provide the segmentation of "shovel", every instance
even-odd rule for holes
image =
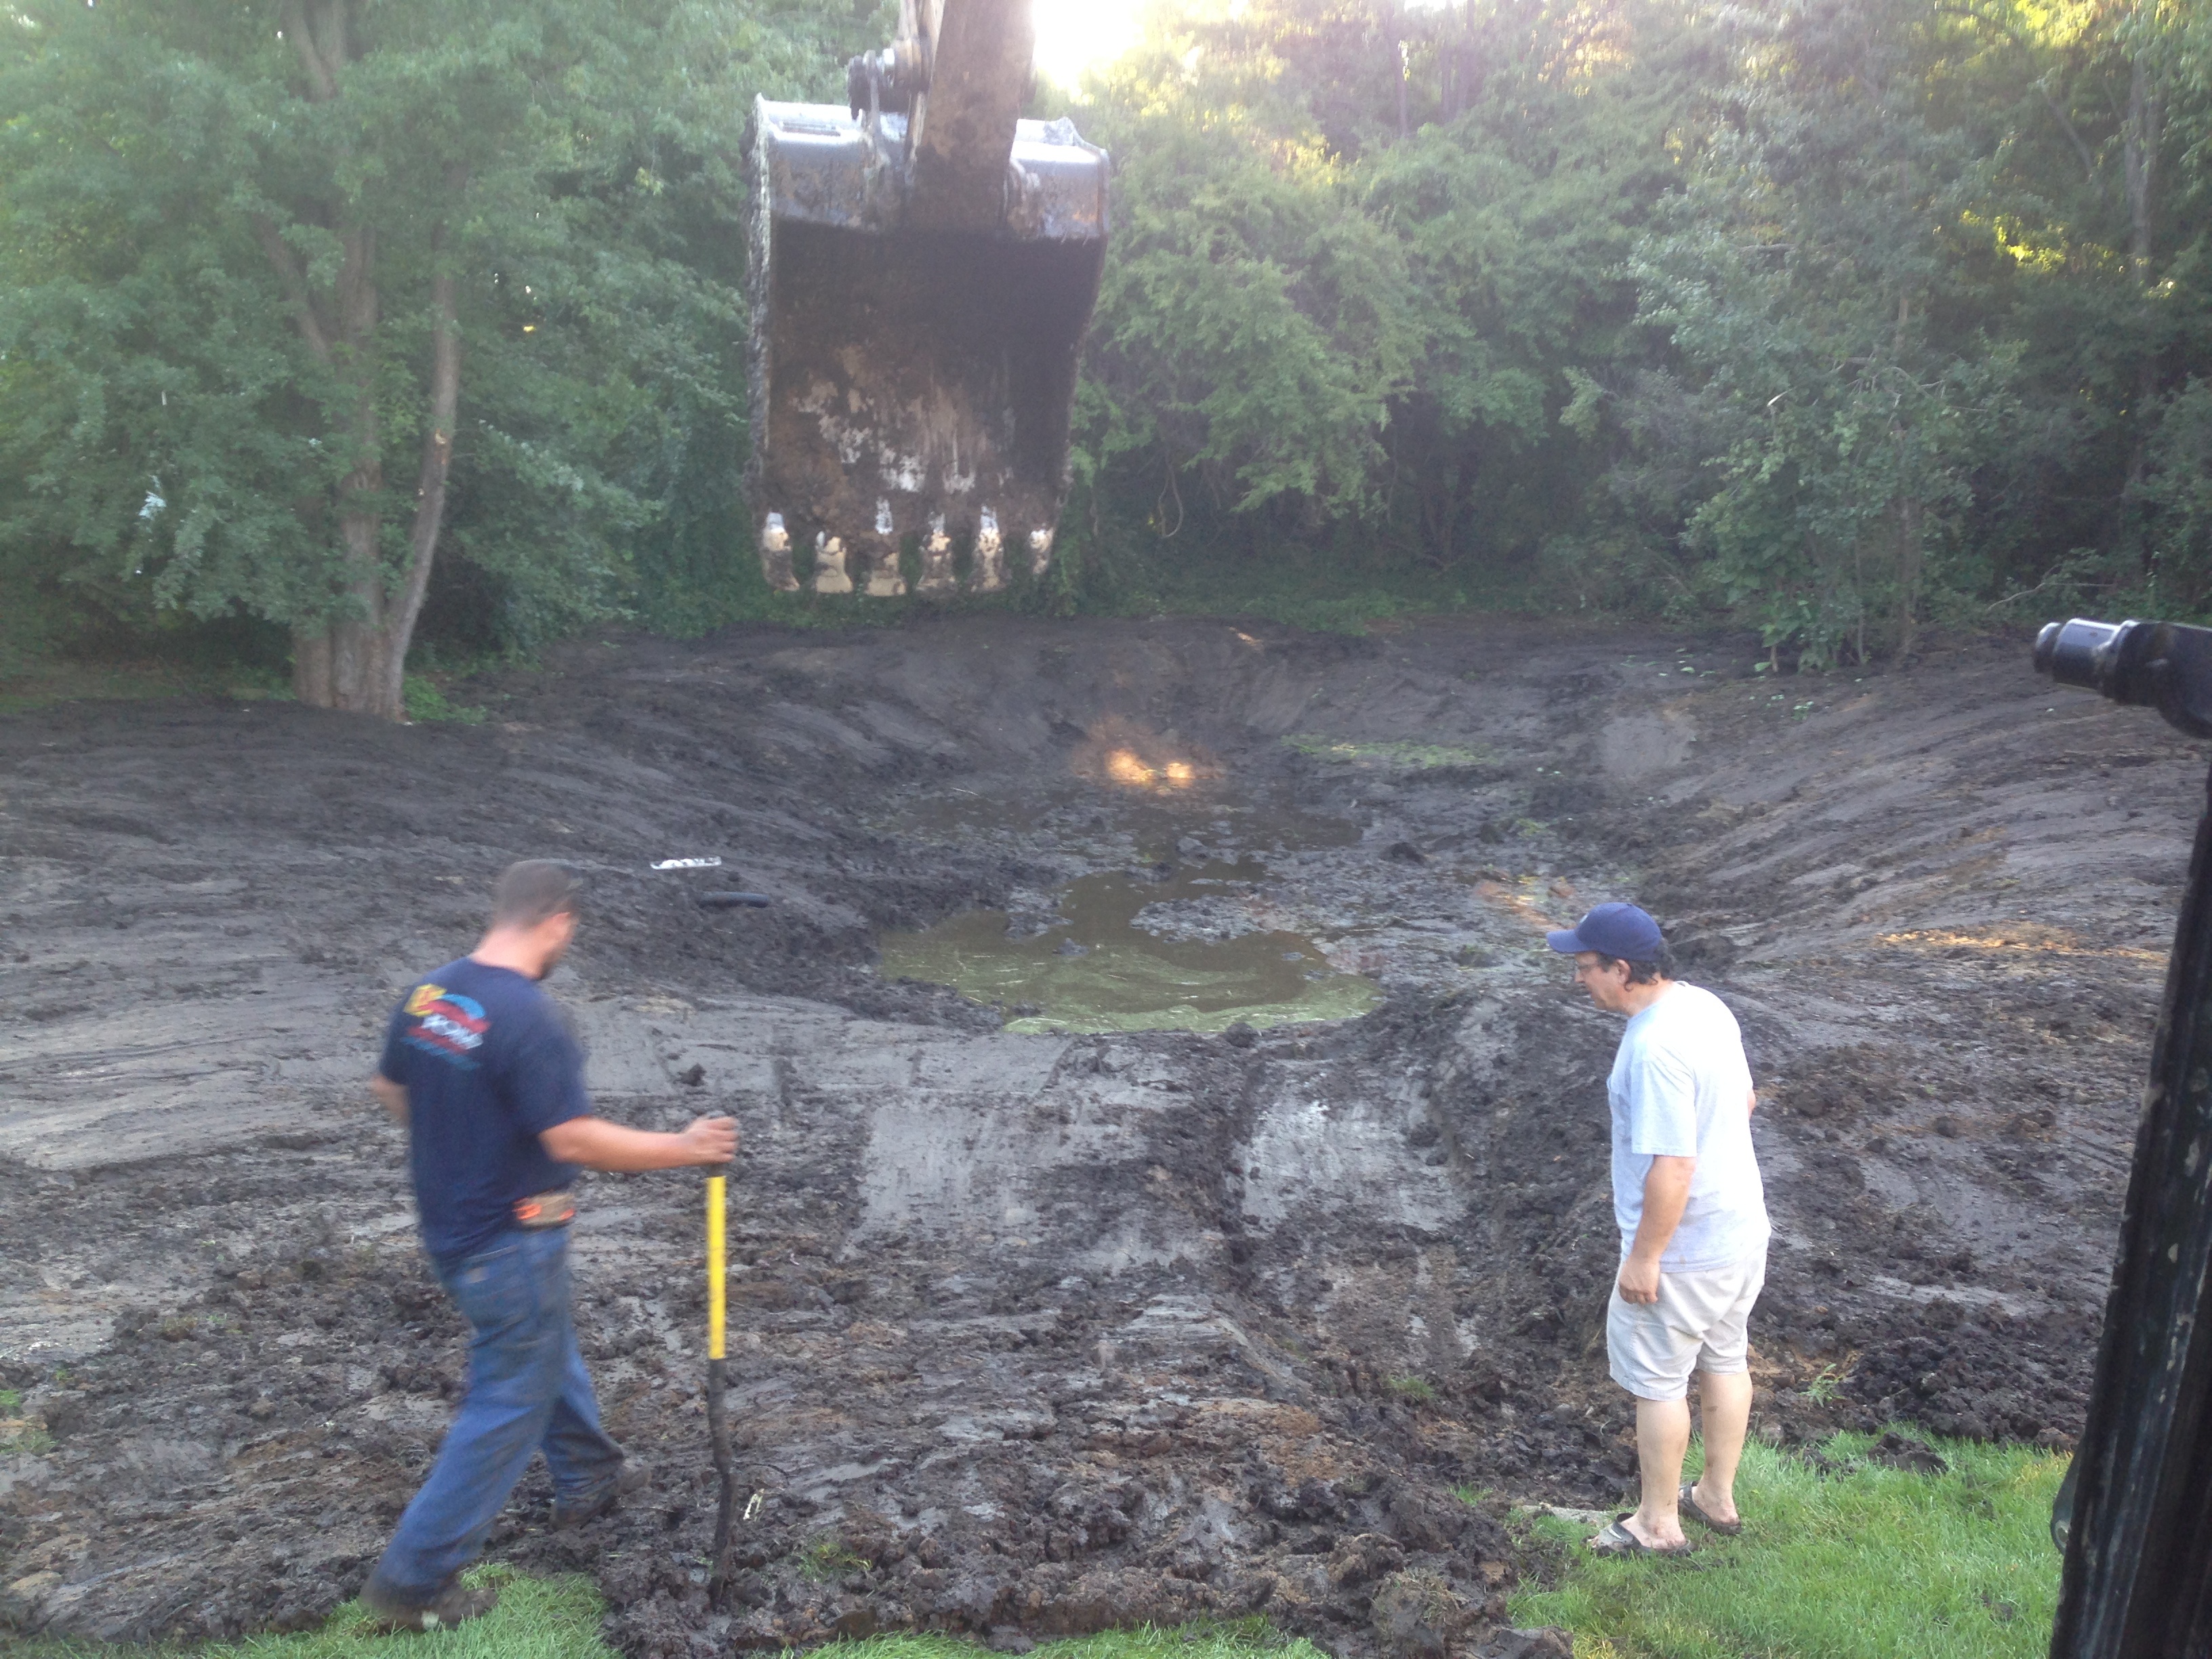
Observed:
[[[726,1177],[714,1175],[706,1181],[706,1237],[708,1300],[708,1353],[706,1407],[714,1462],[719,1479],[719,1493],[709,1583],[710,1594],[718,1596],[727,1577],[736,1482],[730,1436],[725,1407],[726,1370]]]

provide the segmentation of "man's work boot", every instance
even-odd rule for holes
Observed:
[[[633,1461],[626,1461],[616,1473],[598,1484],[572,1497],[556,1497],[550,1518],[556,1530],[576,1528],[618,1509],[622,1498],[647,1484],[650,1472]]]
[[[361,1601],[375,1618],[375,1628],[383,1633],[425,1632],[457,1625],[489,1612],[498,1601],[498,1590],[490,1587],[468,1588],[453,1581],[427,1601],[420,1601],[385,1584],[373,1576],[362,1592]]]

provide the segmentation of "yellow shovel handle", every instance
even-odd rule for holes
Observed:
[[[708,1358],[714,1361],[725,1358],[726,1323],[726,1178],[716,1175],[707,1179],[706,1240],[708,1282]]]

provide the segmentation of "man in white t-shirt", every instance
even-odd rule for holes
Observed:
[[[1608,1306],[1607,1333],[1611,1376],[1636,1398],[1641,1503],[1589,1540],[1592,1549],[1617,1554],[1685,1552],[1682,1513],[1726,1535],[1741,1530],[1732,1489],[1753,1400],[1745,1322],[1763,1285],[1770,1226],[1748,1123],[1755,1097],[1736,1019],[1712,993],[1674,979],[1672,958],[1656,921],[1632,903],[1596,905],[1573,929],[1549,932],[1550,948],[1576,958],[1575,978],[1599,1008],[1629,1016],[1607,1084],[1612,1120],[1612,1182],[1623,1256]],[[1699,1376],[1705,1468],[1694,1485],[1680,1481],[1691,1430],[1686,1388],[1692,1370]]]

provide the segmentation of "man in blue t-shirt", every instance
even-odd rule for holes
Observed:
[[[571,1322],[566,1231],[577,1166],[628,1172],[729,1163],[735,1154],[738,1128],[729,1117],[700,1117],[680,1134],[635,1131],[593,1116],[582,1079],[582,1054],[539,984],[566,952],[576,927],[576,884],[563,866],[535,860],[511,866],[496,886],[491,926],[474,951],[414,985],[392,1012],[372,1092],[409,1132],[410,1167],[422,1239],[441,1282],[471,1327],[468,1393],[434,1464],[362,1594],[386,1630],[429,1630],[479,1615],[496,1602],[496,1591],[458,1583],[532,1456],[542,1449],[555,1480],[555,1525],[578,1525],[614,1507],[624,1454],[604,1432]]]

